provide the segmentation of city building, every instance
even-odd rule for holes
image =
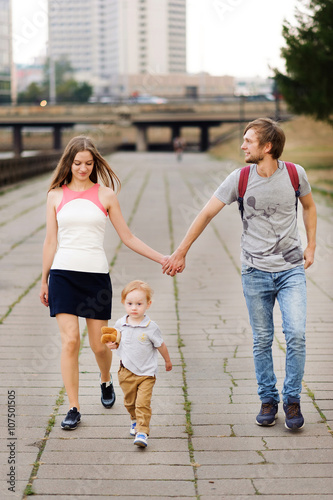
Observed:
[[[94,94],[98,96],[109,95],[129,95],[129,75],[158,74],[166,75],[186,73],[186,0],[70,0],[49,0],[49,55],[54,60],[67,58],[75,72],[75,78],[80,81],[87,81],[94,86]]]
[[[227,94],[234,95],[235,81],[234,77],[228,76],[215,76],[205,73],[194,74],[178,73],[165,75],[152,72],[148,72],[144,74],[129,75],[127,81],[129,95],[134,96],[143,96],[147,95],[154,96],[159,96],[169,98],[178,98],[185,97],[189,98],[212,97],[217,97]]]
[[[12,57],[12,36],[11,5],[11,0],[0,0],[0,17],[1,21],[0,26],[0,104],[11,102],[11,97],[12,87],[11,83],[12,77],[12,68],[13,64]]]
[[[111,0],[113,12],[111,29],[112,37],[112,48],[111,71],[113,76],[144,74],[149,73],[166,75],[186,73],[186,0]],[[126,87],[126,80],[123,85]]]

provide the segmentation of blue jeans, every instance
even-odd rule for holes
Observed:
[[[255,369],[258,386],[258,392],[260,399],[273,398],[276,402],[280,401],[279,392],[276,387],[276,378],[274,371],[272,353],[272,346],[274,334],[273,309],[276,298],[279,304],[282,316],[282,326],[286,342],[286,363],[285,367],[286,373],[282,393],[284,403],[290,397],[300,399],[306,354],[305,339],[306,311],[306,283],[304,266],[298,266],[292,269],[275,273],[267,272],[243,265],[242,270],[242,283],[253,334],[253,350]]]

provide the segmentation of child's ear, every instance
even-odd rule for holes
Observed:
[[[150,308],[150,307],[152,303],[151,299],[150,301],[147,302],[147,309]]]

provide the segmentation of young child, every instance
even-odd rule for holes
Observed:
[[[155,383],[158,366],[158,350],[165,360],[165,371],[171,371],[172,365],[167,348],[164,342],[158,325],[145,314],[152,302],[153,291],[149,285],[142,281],[136,280],[129,283],[123,290],[121,294],[121,302],[125,305],[126,314],[115,323],[114,327],[121,332],[121,340],[117,352],[120,358],[120,367],[118,373],[119,384],[124,394],[124,404],[131,417],[130,435],[135,436],[134,444],[141,447],[147,447],[151,414],[151,401],[153,388]],[[110,342],[106,344],[110,349],[116,349],[119,345],[114,342]]]

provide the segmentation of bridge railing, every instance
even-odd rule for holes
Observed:
[[[16,157],[4,159],[0,159],[0,187],[6,186],[29,178],[49,172],[55,169],[62,153],[53,151],[48,153],[42,153],[34,156]],[[104,147],[100,147],[101,154],[106,155],[111,153],[116,150],[116,145]]]
[[[0,187],[7,185],[12,184],[31,177],[45,173],[54,169],[59,161],[61,154],[59,153],[51,153],[47,154],[42,154],[37,156],[25,157],[17,157],[0,160]]]

